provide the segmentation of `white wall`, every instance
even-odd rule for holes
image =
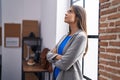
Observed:
[[[42,7],[41,12],[41,30],[42,44],[44,49],[46,47],[51,49],[52,48],[55,46],[56,36],[56,15],[57,3],[56,5],[57,1],[58,0],[41,0],[41,4],[42,2],[41,7]]]
[[[2,13],[1,10],[2,12],[1,5],[1,0],[0,1],[0,27],[2,27]],[[0,56],[2,53],[2,47],[0,45]]]
[[[68,4],[70,0],[35,0],[1,0],[2,2],[2,29],[3,27],[2,34],[2,41],[4,45],[4,23],[9,22],[18,23],[22,23],[22,20],[25,19],[36,19],[40,21],[41,25],[41,36],[43,41],[42,44],[42,48],[46,48],[45,47],[52,49],[60,38],[61,38],[62,35],[66,33],[66,30],[68,30],[68,25],[64,23],[64,17],[65,11],[69,6]],[[2,80],[21,80],[21,62],[22,64],[21,59],[22,51],[21,47],[19,48],[5,48],[3,45],[2,48]]]
[[[24,12],[23,15],[23,19],[31,19],[34,20],[32,19],[39,20],[40,23],[41,19],[41,16],[40,18],[41,14],[41,0],[22,0],[24,1],[24,5],[22,6],[24,6],[23,11]]]
[[[66,34],[67,30],[68,32],[68,25],[65,23],[64,22],[65,11],[69,8],[70,4],[69,6],[70,0],[42,0],[41,5],[42,6],[41,13],[41,20],[42,18],[41,23],[41,32],[42,36],[41,34],[43,41],[43,48],[47,47],[51,49],[55,47],[56,44],[63,35]]]
[[[2,46],[2,80],[21,80],[21,48],[4,48],[3,44]],[[2,32],[3,36],[2,34],[2,41],[4,45],[4,23],[7,22],[21,23],[22,18],[23,14],[23,0],[2,0],[2,30],[3,28]]]
[[[12,23],[10,22],[15,23],[22,23],[22,20],[25,19],[40,19],[40,4],[41,6],[40,2],[41,4],[40,0],[34,0],[36,1],[32,0],[2,0],[2,4],[1,2],[2,6],[2,30],[3,28],[2,32],[3,36],[2,34],[2,41],[4,45],[4,23],[8,22]],[[2,48],[2,80],[21,80],[21,56],[22,51],[21,47],[19,48],[5,48],[3,45]]]
[[[69,28],[68,24],[64,22],[64,20],[65,14],[68,9],[70,5],[70,0],[57,0],[57,22],[56,27],[57,25],[56,30],[56,43],[58,43],[58,42],[63,35],[67,33],[68,33],[69,29]]]
[[[1,10],[2,12],[1,5],[1,0],[0,1],[0,26],[2,26],[2,19],[1,16],[2,18],[1,12],[2,14]]]
[[[43,47],[42,48],[48,47],[46,48],[52,49],[54,48],[56,44],[63,35],[66,34],[67,30],[68,32],[68,25],[64,23],[64,18],[65,12],[69,7],[70,0],[42,0],[41,3],[42,3],[41,6],[42,10],[41,8],[41,36],[43,41],[42,44]],[[48,80],[47,78],[44,80]]]

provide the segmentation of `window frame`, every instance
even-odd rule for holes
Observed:
[[[92,79],[85,75],[84,72],[84,56],[82,59],[82,70],[83,78],[85,78],[87,80],[92,80]],[[88,39],[98,39],[99,41],[98,37],[99,39],[99,34],[97,35],[89,35],[88,33]],[[81,1],[79,0],[73,0],[75,1],[71,0],[70,5],[72,5],[78,1]],[[85,0],[83,0],[83,5],[82,5],[84,9],[85,7]],[[97,21],[99,22],[99,20]],[[98,24],[99,24],[100,23],[98,23]]]

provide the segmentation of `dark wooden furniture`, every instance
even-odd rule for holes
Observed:
[[[30,64],[29,66],[25,60],[21,63],[23,63],[23,80],[25,80],[25,73],[32,73],[30,72],[35,73],[40,73],[38,72],[45,74],[43,73],[48,72],[49,73],[48,79],[50,80],[50,73],[48,71],[48,70],[42,68],[40,64],[41,63],[37,63],[31,66]],[[43,77],[42,75],[42,79],[38,78],[40,79],[38,80],[44,80],[45,76]]]
[[[40,73],[44,75],[42,75],[42,79],[41,78],[41,77],[38,76],[39,80],[40,80],[44,80],[45,76],[44,77],[45,72],[48,72],[49,74],[48,79],[50,80],[50,74],[48,70],[42,68],[39,61],[38,64],[37,62],[33,65],[28,65],[27,62],[26,58],[29,56],[27,55],[28,53],[27,51],[29,50],[26,50],[25,46],[29,46],[29,47],[38,45],[36,46],[38,46],[36,50],[40,52],[41,48],[41,39],[39,37],[33,38],[27,37],[23,37],[22,42],[22,80],[25,80],[25,73]],[[30,50],[29,52],[31,53]],[[30,53],[29,55],[30,58]],[[25,53],[26,55],[24,55]],[[39,55],[40,57],[40,54]]]
[[[40,37],[30,38],[32,37],[23,37],[22,42],[22,57],[24,60],[27,56],[28,58],[28,51],[26,47],[29,46],[31,51],[31,47],[33,46],[37,46],[37,49],[36,50],[40,52],[41,50],[41,45],[42,41]],[[30,51],[29,53],[31,53]]]

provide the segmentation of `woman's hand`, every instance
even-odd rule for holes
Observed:
[[[61,55],[57,55],[55,58],[58,60],[62,58],[62,56]]]
[[[56,53],[55,54],[57,53],[57,49],[55,47],[52,51],[52,53]]]
[[[58,54],[58,55],[54,58],[58,60],[62,58],[62,56]],[[52,53],[57,54],[57,49],[55,47],[52,51]]]

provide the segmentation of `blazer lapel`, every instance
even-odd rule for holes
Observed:
[[[63,54],[65,54],[66,51],[72,43],[73,41],[76,37],[81,31],[81,30],[77,31],[76,33],[71,36],[71,38],[64,48],[63,50]],[[58,51],[58,47],[65,38],[67,35],[68,37],[68,34],[64,36],[63,37],[59,42],[57,45],[57,49]]]

